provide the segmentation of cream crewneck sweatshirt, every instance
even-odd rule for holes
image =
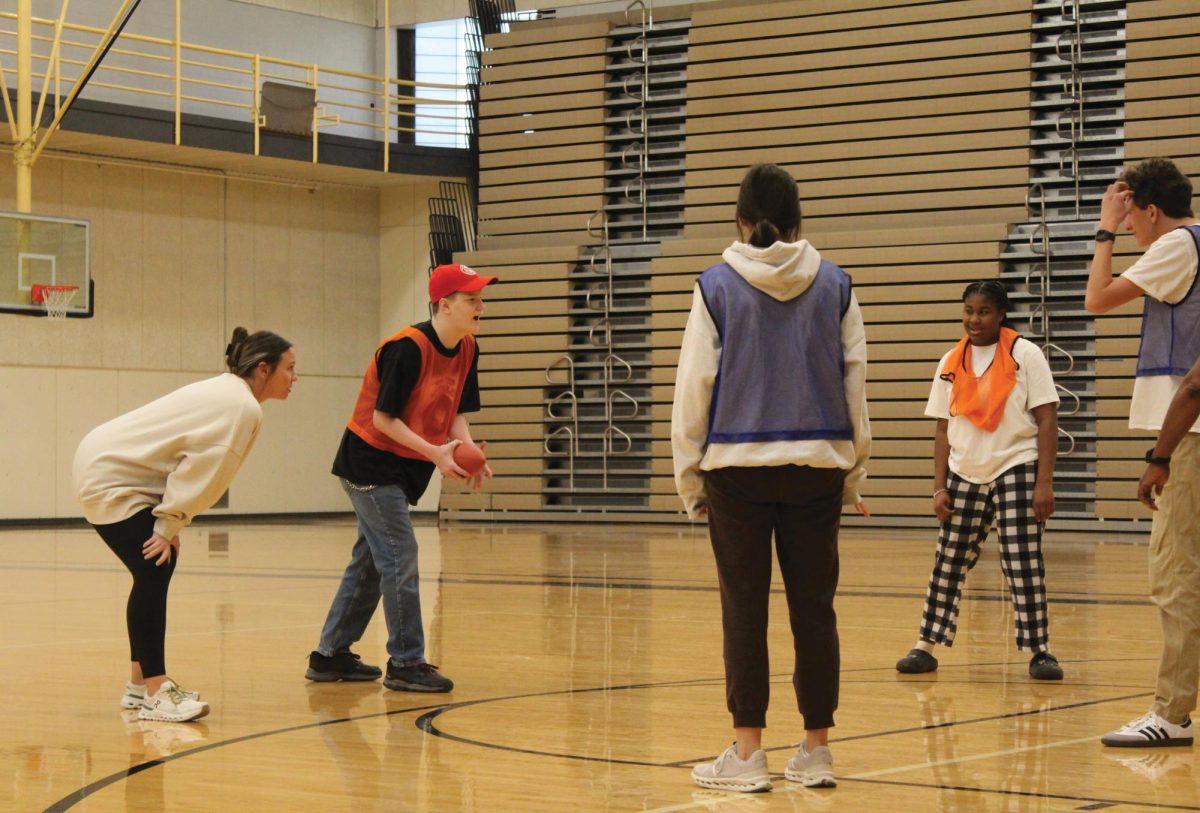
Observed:
[[[200,512],[212,506],[228,488],[257,437],[263,412],[245,380],[228,372],[184,387],[93,429],[80,443],[73,462],[73,484],[87,520],[96,525],[121,522],[147,507],[154,508],[155,532],[170,540]]]

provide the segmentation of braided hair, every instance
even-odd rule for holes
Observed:
[[[1014,328],[1007,314],[1013,309],[1003,282],[993,279],[972,282],[965,287],[961,298],[964,303],[971,295],[980,295],[987,299],[998,309],[1003,311],[1005,315],[1001,322],[1003,327]]]

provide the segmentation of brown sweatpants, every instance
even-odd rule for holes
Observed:
[[[736,727],[764,727],[770,692],[770,668],[767,642],[768,608],[772,568],[771,540],[774,535],[788,604],[795,655],[793,683],[806,730],[832,727],[839,691],[840,653],[833,602],[839,575],[838,538],[845,471],[788,465],[772,467],[731,467],[704,472],[710,534],[720,581],[727,701]]]

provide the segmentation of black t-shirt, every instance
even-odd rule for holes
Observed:
[[[416,504],[426,489],[436,467],[432,462],[403,457],[371,446],[347,428],[344,433],[333,464],[332,473],[358,485],[398,485],[403,489],[410,504]],[[376,363],[380,386],[375,406],[377,410],[395,416],[402,414],[419,377],[421,369],[421,351],[413,339],[404,338],[384,344],[377,352]],[[480,411],[478,379],[479,344],[475,344],[475,355],[465,382],[457,413],[462,414]],[[462,348],[461,342],[450,351],[442,345],[430,320],[415,325],[430,341],[435,351],[447,357],[455,357]]]

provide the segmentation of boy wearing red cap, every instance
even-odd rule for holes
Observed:
[[[429,295],[434,311],[432,319],[403,329],[380,344],[368,368],[332,468],[350,498],[358,520],[358,538],[327,617],[317,649],[310,654],[306,678],[317,682],[373,680],[384,674],[379,668],[365,664],[349,648],[360,639],[382,597],[388,634],[388,662],[383,685],[397,691],[449,692],[454,683],[426,661],[420,602],[417,545],[408,509],[419,501],[436,467],[447,478],[467,481],[474,490],[493,474],[486,465],[472,477],[454,462],[453,452],[460,443],[472,443],[466,414],[480,409],[477,371],[479,350],[474,338],[484,311],[482,289],[497,278],[481,276],[465,265],[453,264],[436,267],[429,280]]]

